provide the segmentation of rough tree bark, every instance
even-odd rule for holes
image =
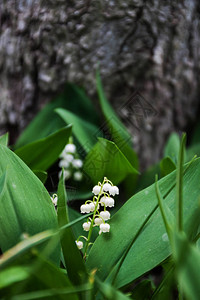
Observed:
[[[107,96],[114,106],[117,112],[127,123],[133,135],[136,149],[140,155],[142,166],[146,166],[155,161],[161,156],[163,144],[171,131],[183,130],[197,118],[200,93],[199,89],[200,45],[200,5],[198,0],[169,1],[153,0],[98,0],[94,1],[88,0],[45,0],[0,0],[0,133],[10,129],[14,137],[23,129],[44,103],[52,99],[53,95],[61,90],[67,80],[75,83],[84,86],[88,94],[95,99],[95,70],[98,62],[100,62],[102,77]],[[153,105],[156,111],[150,112],[149,116],[140,118],[139,110],[131,123],[130,109],[127,105],[122,109],[130,94],[136,90],[140,92],[132,100],[132,109],[136,102],[136,98],[143,102],[143,106]],[[134,107],[135,112],[139,108]]]

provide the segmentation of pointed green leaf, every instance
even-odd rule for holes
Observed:
[[[41,170],[45,171],[46,170],[57,160],[59,155],[62,151],[67,143],[69,138],[71,134],[71,125],[68,126],[63,128],[54,133],[47,137],[42,139],[26,145],[21,148],[19,148],[14,152],[33,170]]]
[[[70,122],[73,126],[73,127],[72,131],[78,141],[86,152],[88,152],[97,141],[97,137],[102,135],[101,134],[101,133],[97,126],[85,120],[85,118],[83,119],[77,116],[69,111],[62,109],[56,109],[56,111],[61,118],[67,123],[65,124],[70,124]]]
[[[176,165],[178,161],[178,156],[180,145],[180,140],[179,136],[175,133],[172,133],[169,138],[165,147],[164,152],[164,157],[170,157],[174,163]]]
[[[116,114],[107,100],[104,93],[99,71],[97,71],[97,89],[99,97],[101,108],[107,122],[107,126],[112,136],[113,140],[115,143],[124,154],[133,166],[137,169],[138,167],[138,159],[136,154],[132,148],[131,147],[131,136]]]

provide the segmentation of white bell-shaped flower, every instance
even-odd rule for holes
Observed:
[[[110,197],[104,196],[100,199],[100,202],[103,207],[105,204],[106,207],[109,206],[109,201]]]
[[[75,241],[78,248],[78,249],[82,249],[83,247],[83,242],[81,241]]]
[[[68,153],[75,153],[76,151],[76,146],[73,144],[67,144],[64,149],[65,152]]]
[[[92,202],[88,205],[90,205],[90,212],[92,212],[96,209],[95,208],[96,203],[94,202]]]
[[[97,185],[96,184],[93,188],[92,193],[96,195],[100,194],[101,188],[101,186]]]
[[[90,211],[90,205],[88,204],[85,204],[81,205],[80,209],[81,213],[89,213]]]
[[[97,217],[97,218],[94,219],[94,220],[95,225],[99,225],[98,226],[103,223],[103,220],[102,219]]]
[[[89,222],[84,222],[82,226],[84,227],[82,228],[86,231],[89,231],[90,230],[91,222],[87,221]]]
[[[75,181],[81,181],[83,176],[83,175],[80,171],[76,171],[73,176]]]
[[[102,223],[101,225],[100,223],[100,231],[104,233],[111,231],[110,230],[110,225],[106,223]]]
[[[111,186],[109,191],[110,195],[114,196],[119,194],[119,188],[116,186]]]
[[[60,160],[59,164],[58,164],[60,168],[65,167],[63,168],[68,168],[70,164],[69,162],[63,159],[61,160]]]
[[[110,207],[114,207],[114,203],[115,203],[113,198],[109,197],[108,196],[107,206]]]
[[[107,183],[106,182],[103,186],[103,191],[108,192],[109,192],[110,188],[112,187],[111,184]]]
[[[101,211],[100,214],[101,218],[106,221],[107,220],[111,219],[110,218],[110,212],[108,211]]]
[[[83,164],[82,160],[78,159],[74,159],[72,162],[72,165],[76,168],[80,168],[84,165]]]
[[[71,154],[67,154],[64,156],[64,160],[65,160],[70,163],[74,160],[74,156]]]

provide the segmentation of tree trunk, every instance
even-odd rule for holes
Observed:
[[[56,0],[0,0],[0,7],[0,120],[0,134],[9,129],[13,141],[20,132],[34,116],[44,103],[52,99],[55,94],[61,91],[67,80],[83,86],[91,98],[96,99],[95,71],[99,61],[102,78],[107,96],[112,103],[116,111],[132,132],[135,148],[140,156],[142,168],[156,161],[161,156],[163,146],[170,132],[183,130],[193,123],[197,117],[199,105],[199,99],[200,25],[199,15],[200,11],[200,5],[198,0],[173,1],[151,0],[132,0],[127,1],[117,0],[76,1]]]

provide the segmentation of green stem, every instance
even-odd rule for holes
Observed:
[[[87,241],[86,243],[84,255],[84,259],[86,259],[87,252],[91,237],[92,233],[93,225],[94,225],[94,221],[96,214],[96,213],[98,209],[99,199],[100,199],[103,187],[104,184],[106,180],[105,181],[105,177],[104,180],[102,184],[101,185],[100,193],[99,194],[96,201],[95,209],[93,215],[92,221],[91,222],[90,229],[88,235]]]

